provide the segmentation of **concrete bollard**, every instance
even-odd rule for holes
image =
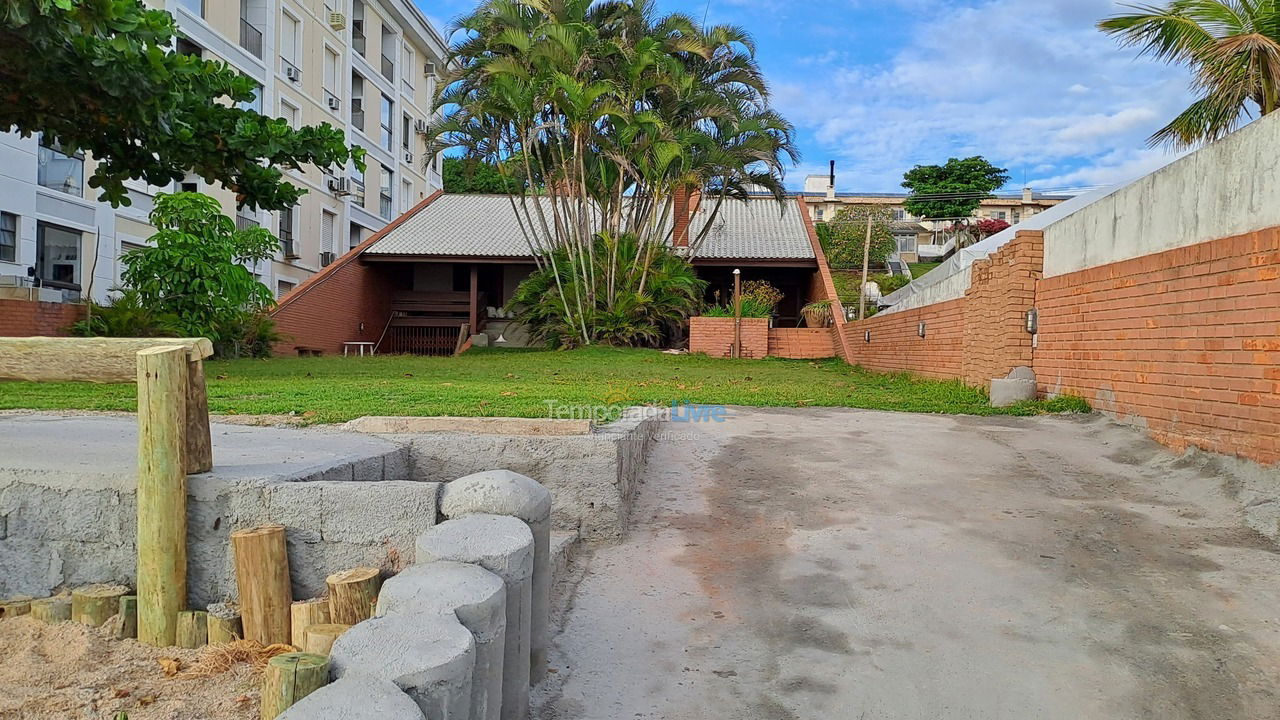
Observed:
[[[544,486],[529,477],[507,470],[496,470],[472,474],[446,484],[442,490],[440,504],[442,515],[452,519],[474,514],[508,515],[521,519],[529,525],[534,539],[530,673],[530,684],[535,685],[545,677],[549,642],[549,624],[552,565],[550,550],[552,495]]]
[[[315,720],[320,717],[329,720],[425,720],[423,713],[416,703],[391,681],[356,673],[352,673],[310,694],[280,715],[276,720]]]
[[[494,515],[471,515],[441,523],[419,536],[416,545],[416,558],[418,563],[449,561],[477,564],[503,579],[506,591],[506,625],[504,642],[502,720],[525,720],[528,714],[529,692],[529,670],[532,588],[533,538],[529,526],[515,517]]]
[[[465,720],[470,717],[471,675],[475,659],[475,644],[471,634],[455,618],[446,614],[433,616],[386,616],[363,621],[341,635],[330,650],[330,658],[333,678],[339,679],[352,675],[366,675],[392,682],[411,698],[427,718],[443,720]]]
[[[992,379],[990,390],[990,402],[992,407],[1007,407],[1025,401],[1035,400],[1037,396],[1037,386],[1035,380],[1023,379]]]
[[[506,588],[502,579],[482,567],[472,564],[442,561],[411,566],[383,584],[377,603],[377,615],[454,615],[471,633],[475,641],[475,665],[472,673],[471,716],[472,720],[499,720],[501,715],[506,616]]]

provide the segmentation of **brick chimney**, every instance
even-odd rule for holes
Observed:
[[[1030,203],[1034,201],[1034,193],[1032,188],[1027,187],[1022,189],[1022,199],[1024,203]]]
[[[673,235],[673,246],[679,248],[688,248],[690,240],[690,226],[692,218],[699,208],[701,200],[701,188],[687,186],[679,189],[675,192],[673,203],[674,226]]]

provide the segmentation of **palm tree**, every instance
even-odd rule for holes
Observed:
[[[744,30],[731,26],[704,27],[684,14],[657,16],[652,0],[488,0],[457,23],[449,74],[435,103],[442,116],[430,129],[437,148],[462,148],[469,157],[493,163],[524,191],[510,198],[546,285],[560,310],[553,333],[567,342],[589,344],[602,335],[592,322],[620,327],[620,314],[670,320],[651,300],[665,293],[653,284],[668,276],[674,197],[689,188],[702,190],[713,222],[722,204],[762,187],[782,200],[786,160],[797,160],[793,127],[769,107],[769,90],[754,56],[754,42]],[[693,238],[689,253],[696,253],[699,238]]]
[[[1149,139],[1152,145],[1167,144],[1180,149],[1224,137],[1257,114],[1266,115],[1280,108],[1280,0],[1172,0],[1167,6],[1131,5],[1133,13],[1114,16],[1098,24],[1101,30],[1120,39],[1122,45],[1139,47],[1141,53],[1172,63],[1185,63],[1195,71],[1194,88],[1200,96],[1191,106]]]

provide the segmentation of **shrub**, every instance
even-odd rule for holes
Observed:
[[[706,283],[699,279],[690,263],[664,247],[648,242],[643,249],[633,235],[623,235],[616,239],[601,234],[594,237],[594,258],[612,258],[618,272],[583,273],[573,261],[577,256],[564,249],[554,250],[552,256],[543,258],[540,267],[518,287],[508,304],[517,321],[528,327],[533,337],[555,347],[575,347],[584,343],[636,347],[654,347],[679,331],[687,318],[699,310]]]
[[[178,337],[184,334],[182,324],[177,316],[171,313],[159,312],[143,305],[137,291],[126,290],[103,306],[91,302],[87,318],[71,325],[70,331],[73,335],[84,337]]]
[[[758,299],[744,296],[741,305],[741,316],[747,318],[772,318],[776,305],[766,303]],[[715,317],[734,317],[735,307],[731,304],[710,306],[703,314],[704,316]]]
[[[883,294],[888,294],[904,287],[911,282],[907,277],[900,275],[892,275],[884,274],[869,277],[869,281],[874,282],[878,285]]]
[[[817,232],[830,267],[834,269],[861,269],[866,238],[867,217],[872,217],[872,237],[869,258],[869,266],[874,268],[885,267],[887,258],[898,249],[892,231],[893,216],[890,209],[872,206],[851,206],[840,210],[832,220],[817,225]]]

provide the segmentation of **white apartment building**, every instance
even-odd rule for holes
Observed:
[[[145,244],[153,231],[146,221],[158,191],[198,190],[219,199],[239,225],[264,225],[282,239],[276,258],[251,269],[280,297],[421,200],[442,187],[439,157],[426,157],[423,131],[430,115],[438,68],[442,69],[447,45],[412,0],[145,0],[172,13],[185,38],[178,42],[182,51],[224,61],[257,82],[261,89],[252,109],[287,120],[296,127],[326,123],[345,130],[348,143],[367,149],[365,173],[352,166],[330,175],[313,168],[285,173],[289,181],[308,191],[296,207],[279,213],[237,210],[231,193],[193,177],[168,189],[130,183],[131,206],[114,209],[96,200],[96,192],[85,183],[93,168],[92,158],[71,157],[15,133],[0,133],[0,294],[68,301],[89,297],[102,302],[120,282],[122,252]]]

